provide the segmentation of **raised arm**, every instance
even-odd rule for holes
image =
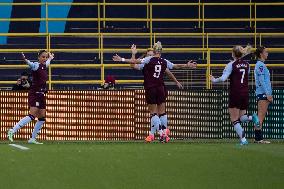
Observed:
[[[26,64],[30,65],[31,62],[27,59],[26,58],[23,52],[21,53],[22,57],[22,58]]]
[[[131,59],[134,60],[136,59],[137,49],[136,50],[136,45],[133,44],[131,47],[132,56]],[[130,64],[130,67],[136,70],[140,70],[139,64]]]
[[[35,63],[28,60],[25,56],[23,52],[21,53],[22,57],[22,58],[26,64],[28,64],[29,67],[33,70],[37,70],[39,66],[38,63]]]
[[[135,57],[137,53],[136,45],[133,44],[131,47],[132,56],[131,59],[136,59],[136,57]]]
[[[133,44],[131,47],[132,56],[131,59],[121,58],[123,57],[120,57],[117,53],[114,57],[113,55],[113,59],[112,57],[113,61],[118,62],[124,62],[132,64],[141,64],[141,59],[136,59],[137,50],[136,45]]]
[[[50,64],[51,60],[55,59],[54,58],[54,54],[49,52],[48,53],[48,57],[49,57],[47,61],[46,62],[46,66],[47,68]]]

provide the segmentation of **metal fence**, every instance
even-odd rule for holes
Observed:
[[[122,90],[120,91],[49,91],[47,95],[47,120],[39,136],[39,140],[143,140],[147,135],[150,127],[149,122],[150,121],[144,97],[144,90]],[[187,91],[184,90],[180,91],[169,91],[169,95],[167,101],[168,124],[171,130],[171,138],[179,140],[197,138],[212,139],[233,138],[237,137],[230,121],[227,109],[228,99],[228,95],[227,91],[219,90],[197,90]],[[6,134],[9,128],[13,127],[19,120],[28,114],[27,97],[27,92],[0,91],[0,134],[1,140],[6,140]],[[265,138],[278,139],[284,139],[284,90],[273,90],[274,102],[269,108],[268,115],[265,121],[263,130]],[[30,123],[18,132],[15,136],[16,139],[28,139],[32,131],[34,123]],[[249,114],[255,112],[257,107],[255,96],[251,91]],[[249,138],[253,137],[253,123],[243,125]]]

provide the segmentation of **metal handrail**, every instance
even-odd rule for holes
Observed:
[[[232,35],[237,36],[252,36],[255,38],[254,42],[256,47],[257,41],[257,37],[259,37],[261,46],[262,38],[264,36],[283,36],[284,34],[273,33],[269,34],[265,33],[257,33],[256,28],[257,22],[278,21],[276,22],[284,21],[284,18],[256,18],[257,6],[283,6],[284,3],[205,3],[201,3],[199,0],[198,3],[149,3],[149,0],[145,3],[106,3],[105,1],[102,3],[56,3],[52,2],[40,3],[0,3],[0,6],[8,6],[12,5],[17,6],[24,6],[37,5],[45,6],[46,10],[45,18],[0,18],[0,21],[45,21],[47,32],[39,34],[32,34],[34,33],[20,35],[11,33],[11,34],[0,34],[0,36],[46,36],[46,48],[48,51],[61,52],[98,52],[102,64],[94,66],[94,68],[101,68],[101,84],[103,81],[105,68],[108,68],[115,65],[108,64],[104,64],[103,53],[110,52],[129,52],[129,49],[111,49],[113,48],[106,49],[103,45],[103,39],[107,37],[124,36],[122,35],[130,36],[130,33],[126,34],[124,33],[120,34],[100,33],[100,23],[108,21],[126,21],[147,22],[147,27],[149,27],[150,31],[149,33],[141,34],[134,34],[131,36],[146,36],[150,38],[150,42],[149,46],[151,46],[155,40],[157,36],[198,36],[202,37],[203,44],[202,48],[164,48],[164,52],[203,52],[203,59],[206,52],[209,57],[211,52],[227,52],[231,51],[231,48],[205,48],[205,38],[207,38],[207,43],[209,37],[220,36],[228,36]],[[98,29],[99,33],[83,33],[85,34],[72,33],[60,34],[48,32],[48,23],[55,21],[98,21]],[[57,36],[95,36],[99,38],[98,47],[100,48],[76,49],[57,49],[51,48],[50,39]],[[49,6],[67,6],[65,5],[84,6],[97,6],[98,12],[97,18],[50,18],[48,15]],[[217,34],[213,33],[205,33],[204,28],[205,22],[222,22],[224,21],[236,22],[243,21],[250,22],[250,27],[254,21],[254,33],[245,34],[237,33],[230,33],[226,34],[222,33]],[[163,21],[172,22],[177,22],[181,21],[186,22],[198,22],[200,28],[202,22],[202,33],[197,34],[195,33],[177,33],[171,34],[157,33],[153,32],[153,22],[165,22]],[[249,18],[206,18],[204,13],[207,6],[250,6],[250,14]],[[198,9],[198,14],[196,18],[153,18],[153,7],[157,6],[196,6]],[[105,14],[105,6],[145,6],[147,9],[147,18],[107,18]],[[40,49],[1,49],[0,52],[35,52]],[[51,67],[56,68],[56,64],[49,67],[49,85],[51,89],[51,82],[60,82],[58,81],[51,81]],[[269,52],[284,52],[284,48],[270,48]],[[206,65],[208,70],[207,75],[210,73],[210,67],[219,66],[219,64],[210,64],[209,60]],[[100,12],[103,12],[103,18],[100,17]],[[207,81],[207,86],[210,86],[210,81]],[[254,15],[252,15],[252,8],[254,8]],[[138,49],[140,52],[146,49]],[[277,66],[284,66],[281,64],[277,64]],[[68,67],[71,65],[66,65],[64,66]],[[125,65],[121,65],[122,68]]]

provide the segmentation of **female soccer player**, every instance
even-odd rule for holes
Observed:
[[[250,53],[251,46],[247,46],[245,49],[240,46],[235,46],[232,51],[232,56],[234,60],[228,63],[223,72],[222,76],[218,78],[214,78],[211,74],[210,78],[213,83],[222,82],[230,78],[229,102],[229,112],[231,120],[236,132],[239,136],[241,145],[247,145],[248,143],[245,137],[244,131],[240,123],[251,121],[258,125],[259,121],[257,115],[253,113],[253,116],[249,116],[245,113],[248,108],[249,102],[249,95],[248,80],[250,69],[249,63],[241,59],[245,55]]]
[[[46,82],[48,78],[47,68],[50,64],[51,60],[54,58],[54,54],[52,54],[44,50],[40,50],[38,54],[38,62],[32,62],[26,59],[25,55],[22,52],[22,57],[24,61],[28,64],[32,71],[33,82],[28,95],[28,104],[30,108],[29,115],[20,120],[13,128],[8,131],[8,139],[13,143],[13,135],[20,129],[24,126],[32,121],[36,118],[37,116],[38,120],[35,125],[34,129],[32,133],[32,137],[28,141],[28,143],[35,144],[43,144],[38,142],[37,142],[36,138],[45,121],[46,109],[46,100],[44,95],[47,91],[46,86]]]
[[[114,61],[119,61],[131,63],[135,64],[139,64],[139,69],[142,70],[143,68],[144,82],[145,96],[151,116],[151,130],[149,136],[144,140],[147,142],[152,142],[154,139],[154,135],[156,131],[159,131],[160,136],[160,140],[163,141],[168,142],[169,138],[165,132],[167,129],[167,116],[162,117],[165,119],[160,119],[158,115],[165,115],[165,104],[166,98],[165,87],[163,78],[167,68],[170,69],[177,68],[175,69],[184,68],[195,68],[197,63],[190,61],[186,64],[175,64],[161,57],[162,49],[161,41],[160,43],[159,41],[153,45],[153,51],[154,55],[146,57],[143,59],[128,59],[122,58],[116,54],[113,58]],[[162,130],[161,125],[165,126]]]
[[[169,136],[170,132],[170,131],[167,125],[167,114],[165,113],[166,111],[164,112],[158,112],[158,115],[160,119],[161,123],[160,131],[161,130],[162,130],[163,136],[160,137],[160,141],[163,142],[169,142],[170,138]],[[168,68],[167,68],[165,72],[168,76],[171,79],[175,82],[179,89],[183,89],[183,87],[182,85],[176,78]],[[146,57],[153,56],[154,54],[154,52],[152,48],[148,48],[146,53],[139,57],[140,60]],[[132,54],[132,59],[136,59],[137,49],[136,50],[136,45],[133,44],[131,48]],[[140,68],[139,64],[130,64],[130,65],[133,69],[140,70]],[[165,84],[164,87],[166,98],[167,100],[168,92]],[[143,72],[144,72],[143,68],[142,71]]]
[[[272,90],[270,78],[270,74],[268,69],[264,63],[268,56],[268,52],[266,48],[262,46],[261,46],[256,49],[255,56],[256,56],[258,60],[255,67],[254,73],[256,89],[256,94],[258,102],[258,116],[260,121],[259,123],[259,127],[255,127],[255,143],[262,143],[266,144],[271,142],[263,140],[262,129],[263,122],[269,105],[273,100],[272,94]]]

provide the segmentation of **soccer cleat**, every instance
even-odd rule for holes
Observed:
[[[30,138],[28,141],[29,144],[42,144],[44,143],[37,142],[36,139]]]
[[[270,144],[272,142],[264,140],[256,141],[255,139],[254,143],[265,144]]]
[[[170,135],[170,130],[167,128],[165,133],[167,137],[168,136]]]
[[[151,133],[148,137],[147,136],[145,140],[146,142],[150,142],[154,141],[154,135],[151,135]]]
[[[167,143],[170,141],[170,137],[166,136],[165,135],[164,141]]]
[[[254,113],[252,116],[252,120],[253,122],[256,126],[258,129],[260,126],[260,124],[258,116]]]
[[[241,141],[240,144],[241,146],[248,145],[248,141],[247,140],[245,141]]]
[[[7,135],[8,139],[12,142],[13,142],[13,134],[14,134],[12,129],[9,129]]]

